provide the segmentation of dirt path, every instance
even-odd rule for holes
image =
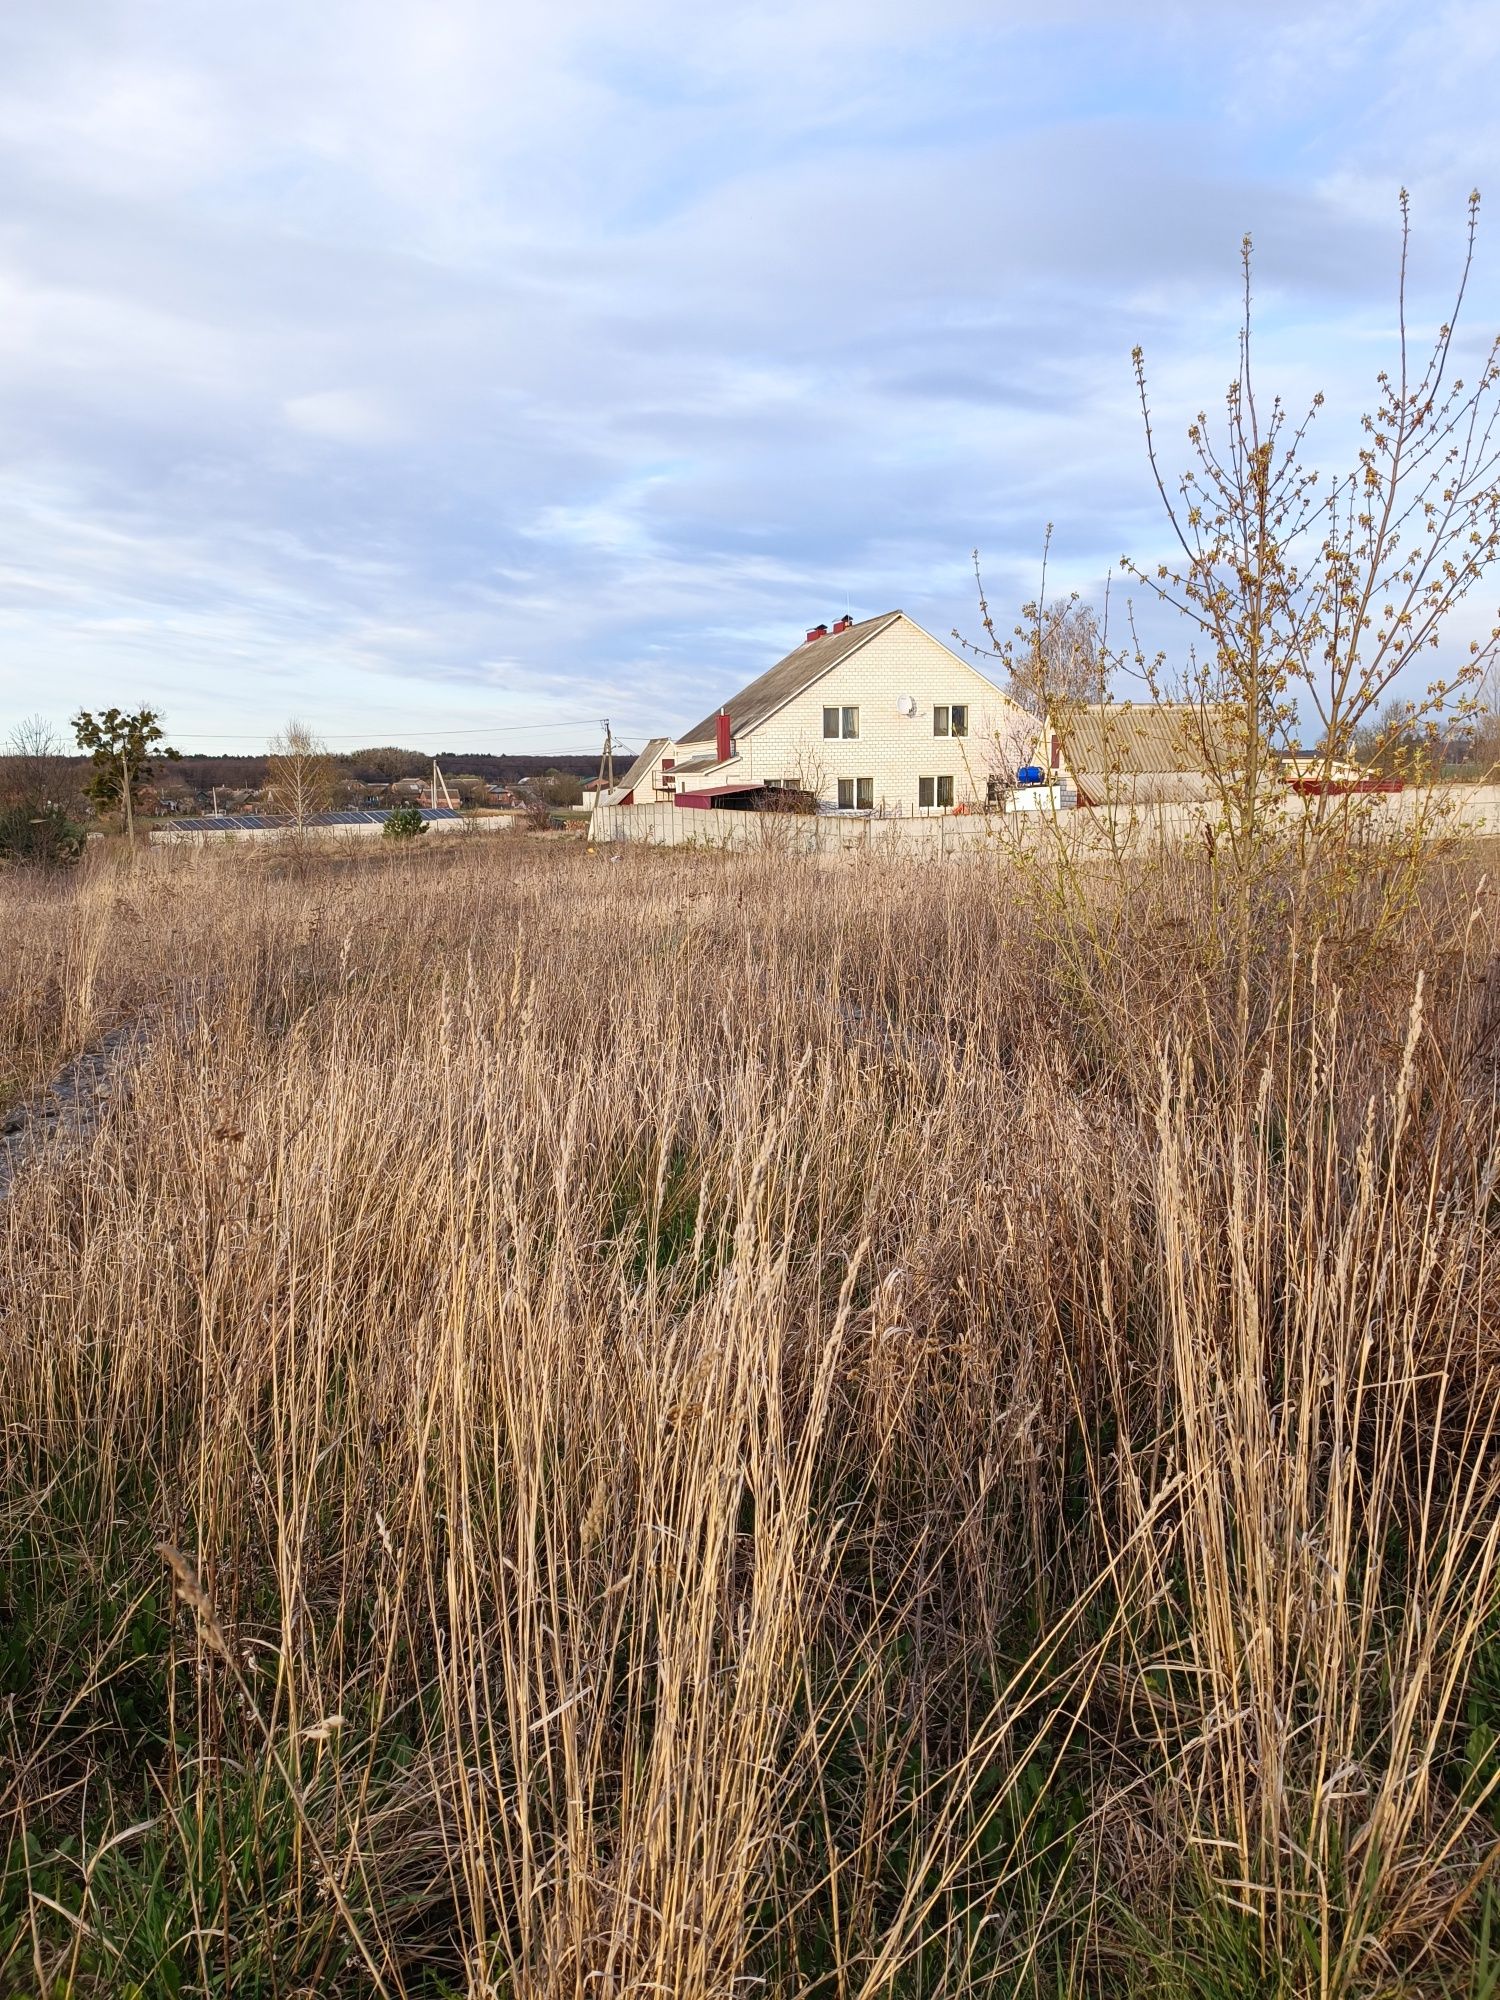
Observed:
[[[25,1161],[59,1138],[85,1144],[100,1124],[119,1073],[142,1042],[139,1027],[133,1024],[110,1030],[100,1041],[67,1064],[45,1087],[0,1116],[0,1200],[7,1196],[16,1174]]]

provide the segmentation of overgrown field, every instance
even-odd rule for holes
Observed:
[[[766,857],[593,856],[520,837],[468,849],[313,860],[157,853],[55,879],[1,875],[0,1109],[127,1023],[103,1118],[19,1161],[0,1222],[0,1993],[40,1996],[783,1996],[1496,1994],[1500,1950],[1491,1922],[1500,1764],[1499,916],[1482,854],[1436,859],[1399,911],[1373,870],[1330,897],[1269,872],[1256,883],[1249,955],[1203,856],[1065,883],[1014,866],[817,868]]]

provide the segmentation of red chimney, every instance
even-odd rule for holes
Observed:
[[[812,643],[828,635],[828,628],[826,624],[820,624],[807,630],[806,637],[806,643]]]
[[[716,718],[716,753],[718,761],[723,762],[731,757],[731,719],[727,709],[721,709]]]
[[[836,635],[844,632],[851,628],[853,623],[852,615],[846,615],[835,622],[831,631]]]

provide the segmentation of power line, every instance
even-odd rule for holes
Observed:
[[[418,737],[439,737],[446,741],[464,737],[485,737],[498,738],[520,733],[577,728],[603,729],[602,718],[591,716],[558,719],[542,722],[516,723],[500,721],[491,726],[458,729],[436,728],[430,723],[381,725],[393,734],[406,734]],[[184,742],[247,743],[266,744],[275,731],[250,733],[204,732],[182,738]],[[327,745],[346,744],[351,748],[401,746],[380,744],[367,732],[359,735],[319,738]]]

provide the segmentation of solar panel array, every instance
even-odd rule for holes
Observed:
[[[295,823],[283,817],[267,814],[227,812],[223,814],[174,818],[166,823],[175,829],[190,832],[222,832],[276,830],[291,830]],[[385,823],[392,809],[345,808],[310,815],[300,824],[304,827],[330,827]],[[424,822],[457,820],[461,815],[455,808],[420,807],[419,812]]]

